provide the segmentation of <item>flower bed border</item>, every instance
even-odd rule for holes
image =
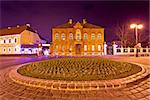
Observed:
[[[139,65],[142,69],[141,71],[135,74],[124,78],[109,80],[105,80],[89,81],[72,81],[56,80],[52,80],[40,79],[24,76],[20,74],[17,72],[18,68],[23,66],[24,65],[30,64],[32,63],[27,63],[15,67],[15,68],[10,71],[9,76],[14,82],[28,86],[34,87],[38,87],[46,89],[59,90],[67,90],[71,91],[92,90],[109,89],[116,89],[126,87],[127,84],[135,81],[144,77],[149,73],[147,69],[140,64],[134,63],[133,64]]]

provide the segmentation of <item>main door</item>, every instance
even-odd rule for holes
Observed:
[[[76,54],[81,54],[81,44],[76,44]]]

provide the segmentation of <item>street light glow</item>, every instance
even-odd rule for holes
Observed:
[[[142,29],[143,27],[143,25],[141,24],[131,24],[130,27],[132,29],[137,28],[138,29]]]
[[[131,24],[130,27],[132,29],[136,27],[138,25],[136,24]]]
[[[142,29],[144,27],[142,26],[144,25],[141,24],[137,25],[138,30],[139,29]]]

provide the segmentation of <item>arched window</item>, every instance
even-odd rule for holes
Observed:
[[[87,40],[88,38],[88,37],[87,33],[84,33],[84,40]]]
[[[58,49],[58,45],[55,46],[55,50],[57,53]]]
[[[91,39],[94,40],[95,40],[95,34],[93,32],[91,35]]]
[[[71,40],[73,40],[73,35],[70,31],[69,38]]]
[[[10,53],[11,49],[11,48],[9,48],[8,50]]]
[[[65,35],[66,34],[62,33],[62,40],[65,40]]]
[[[55,40],[58,40],[59,36],[57,32],[55,35]]]
[[[16,44],[17,40],[15,37],[15,42]]]
[[[70,45],[69,50],[70,51],[72,51],[72,45]]]
[[[101,49],[101,45],[98,45],[98,51],[102,50]]]
[[[66,51],[65,50],[65,45],[62,45],[62,52]]]
[[[98,34],[97,39],[100,40],[101,38],[101,34]]]
[[[81,33],[80,29],[77,29],[76,32],[76,40],[79,41],[81,40]]]
[[[9,43],[11,43],[11,39],[9,39]]]
[[[96,46],[92,45],[92,51],[95,51],[95,47]]]
[[[84,51],[87,51],[87,45],[84,45]]]

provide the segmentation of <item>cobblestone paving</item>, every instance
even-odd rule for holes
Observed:
[[[0,70],[0,100],[150,100],[150,78],[147,78],[143,80],[140,82],[134,83],[131,85],[125,88],[117,89],[109,89],[99,90],[93,91],[95,90],[81,91],[72,91],[54,90],[46,89],[31,87],[18,84],[12,81],[8,76],[9,71],[13,68],[11,67],[10,67],[3,70]]]

